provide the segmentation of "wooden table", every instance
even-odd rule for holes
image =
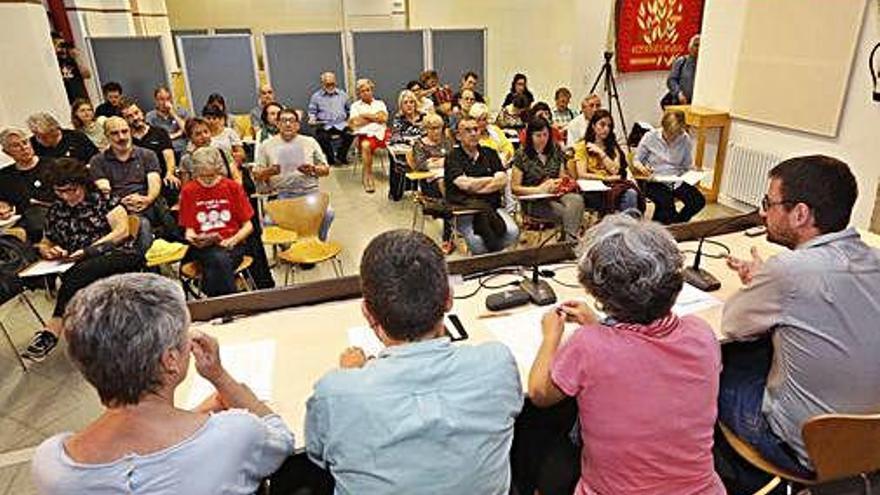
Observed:
[[[708,188],[701,185],[700,188],[708,201],[713,203],[717,201],[725,161],[731,121],[729,113],[704,107],[688,105],[673,105],[666,108],[685,112],[686,124],[695,130],[696,140],[696,147],[694,155],[694,165],[696,170],[703,170],[703,158],[705,151],[707,129],[719,128],[720,133],[713,171],[712,187]]]

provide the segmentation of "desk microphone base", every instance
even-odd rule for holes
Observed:
[[[539,280],[537,283],[527,279],[522,281],[520,285],[521,289],[526,292],[533,303],[540,306],[554,304],[557,300],[556,295],[552,288],[546,280]]]
[[[686,267],[683,272],[684,281],[689,284],[697,288],[706,292],[711,292],[720,289],[721,285],[720,281],[715,277],[704,269],[700,268]]]

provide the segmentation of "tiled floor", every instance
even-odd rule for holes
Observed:
[[[83,379],[67,359],[63,342],[44,362],[30,365],[29,373],[23,373],[5,342],[0,342],[0,465],[0,495],[10,494],[23,495],[35,493],[30,481],[29,462],[17,459],[30,454],[19,450],[32,448],[48,437],[60,432],[80,429],[101,413],[101,408],[95,392]],[[362,191],[358,178],[348,169],[334,169],[330,177],[322,181],[322,189],[330,193],[337,216],[329,236],[344,246],[343,259],[346,275],[357,272],[360,254],[371,238],[377,233],[394,228],[410,228],[413,204],[407,199],[395,204],[386,198],[387,183],[379,179],[377,193],[369,195]],[[21,302],[10,302],[0,309],[0,317],[10,332],[17,348],[22,349],[39,324]],[[297,282],[333,276],[332,266],[327,265],[297,274]],[[42,315],[50,315],[53,303],[41,292],[29,296]],[[729,215],[735,211],[719,205],[709,205],[698,218],[711,218]],[[428,220],[424,231],[435,239],[439,239],[440,223]],[[276,268],[276,280],[283,281],[283,272]]]

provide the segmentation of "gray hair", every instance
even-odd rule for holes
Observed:
[[[487,105],[483,103],[475,102],[471,107],[469,111],[469,116],[473,118],[478,119],[484,116],[488,116],[489,110]]]
[[[145,395],[158,390],[163,381],[161,359],[166,350],[183,347],[186,341],[189,317],[183,292],[179,286],[169,279],[158,275],[146,273],[131,273],[101,279],[77,293],[66,309],[63,322],[68,345],[68,353],[88,382],[96,388],[102,403],[110,407],[137,404]]]
[[[58,121],[50,114],[46,112],[39,112],[27,117],[26,124],[31,131],[35,133],[46,133],[60,128],[61,127]]]
[[[619,322],[647,324],[669,313],[683,284],[683,258],[671,234],[659,224],[644,220],[638,220],[624,214],[609,215],[586,233],[581,246],[582,254],[578,263],[579,281],[597,300],[603,311]]]
[[[191,172],[194,176],[199,175],[202,171],[207,169],[214,170],[220,170],[224,165],[224,161],[220,150],[213,146],[204,146],[206,147],[199,148],[192,152],[191,157],[192,166],[191,167]]]
[[[361,78],[356,81],[355,87],[358,91],[364,86],[368,86],[372,89],[374,89],[375,85],[373,81],[369,79],[365,78]]]
[[[23,140],[27,140],[29,136],[28,132],[22,129],[14,127],[4,128],[0,133],[0,146],[6,150],[8,141],[12,137],[17,137]]]

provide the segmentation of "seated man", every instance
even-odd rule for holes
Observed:
[[[426,70],[421,73],[420,80],[422,88],[431,99],[436,112],[444,116],[450,114],[454,98],[451,90],[448,85],[444,85],[440,83],[439,75],[436,70]]]
[[[29,116],[26,122],[29,129],[33,134],[30,139],[31,145],[37,156],[49,158],[74,158],[84,163],[88,162],[99,150],[85,134],[79,131],[67,129],[62,129],[57,120],[51,114],[40,112]]]
[[[102,86],[102,92],[105,100],[95,109],[95,115],[104,117],[121,116],[121,109],[120,105],[123,95],[123,89],[119,83],[111,81]]]
[[[186,149],[187,139],[185,132],[186,120],[190,117],[184,108],[178,108],[173,104],[172,95],[169,89],[164,86],[158,86],[154,92],[154,98],[155,108],[147,112],[145,119],[147,123],[152,127],[157,127],[165,130],[172,142],[175,155],[178,159]]]
[[[350,105],[348,95],[344,90],[337,88],[335,74],[331,72],[321,73],[321,88],[311,96],[308,108],[308,122],[315,127],[315,136],[331,165],[341,165],[347,162],[346,155],[352,140],[351,132],[347,127],[348,116]],[[334,140],[338,140],[338,146],[334,146]]]
[[[257,160],[257,167],[253,173],[256,179],[270,182],[273,190],[277,192],[280,199],[300,197],[318,192],[318,179],[329,174],[330,169],[318,143],[315,139],[308,136],[299,135],[299,117],[296,110],[289,108],[281,110],[278,117],[279,134],[270,138],[260,145]],[[329,204],[319,231],[319,237],[322,241],[327,239],[330,226],[335,216]]]
[[[601,109],[601,100],[599,96],[595,94],[590,94],[581,101],[581,113],[568,122],[566,129],[566,148],[573,148],[578,141],[583,140],[590,120],[596,110]]]
[[[102,193],[116,197],[129,213],[135,214],[148,221],[154,234],[172,239],[180,239],[165,200],[160,195],[162,181],[159,161],[153,151],[134,145],[128,124],[122,117],[109,117],[105,123],[105,131],[111,144],[108,149],[94,157],[90,162],[91,172],[97,187]]]
[[[121,115],[129,125],[134,145],[153,151],[157,157],[161,168],[164,172],[163,185],[163,192],[172,204],[176,201],[177,191],[180,187],[180,181],[177,175],[176,159],[173,147],[173,143],[167,131],[161,128],[149,125],[145,119],[144,114],[134,99],[125,96],[120,103]]]
[[[569,106],[571,98],[571,93],[569,89],[565,87],[559,87],[554,94],[554,100],[555,106],[552,112],[552,123],[554,127],[564,131],[568,123],[575,118],[575,113]]]
[[[450,155],[446,158],[444,179],[447,201],[452,208],[478,209],[481,213],[463,216],[458,219],[458,228],[464,237],[470,251],[475,254],[498,251],[516,242],[519,235],[518,227],[502,206],[502,199],[508,178],[497,152],[479,144],[479,129],[477,121],[468,115],[459,120],[458,131],[459,146],[454,148]]]
[[[369,494],[429,493],[436,494],[508,494],[511,476],[509,459],[514,423],[524,401],[517,366],[509,350],[499,342],[460,346],[452,345],[445,333],[443,314],[453,308],[453,298],[443,254],[429,237],[411,230],[395,230],[378,235],[365,249],[360,268],[364,300],[362,309],[367,322],[387,348],[369,362],[360,348],[348,348],[340,358],[341,369],[329,372],[316,383],[312,397],[308,400],[305,430],[307,453],[312,460],[333,473],[338,493]]]
[[[387,108],[383,101],[374,98],[374,83],[368,79],[359,79],[356,84],[356,88],[359,100],[352,104],[349,125],[353,129],[353,133],[358,136],[358,145],[360,149],[362,158],[362,182],[366,193],[375,193],[375,186],[372,172],[373,154],[376,149],[385,148],[390,137],[390,132],[386,124],[389,116]]]
[[[662,129],[654,129],[645,134],[640,141],[636,151],[633,167],[635,173],[639,175],[680,175],[693,168],[692,140],[685,130],[685,117],[683,112],[679,110],[665,112],[661,121]],[[648,179],[644,185],[644,194],[656,204],[652,220],[665,224],[680,223],[687,222],[705,207],[706,200],[698,188],[685,182],[659,182]],[[675,200],[680,200],[683,204],[682,210],[677,210]]]
[[[471,91],[474,97],[475,102],[485,103],[484,97],[476,89],[479,81],[479,77],[474,71],[467,71],[462,75],[460,83],[460,90],[453,95],[453,107],[457,107],[461,105],[460,101],[462,96],[462,93],[467,90]]]
[[[769,171],[770,187],[762,202],[762,213],[769,241],[791,249],[762,262],[753,248],[750,260],[728,259],[729,266],[736,270],[744,286],[725,302],[721,327],[728,337],[742,342],[722,346],[724,360],[719,399],[719,420],[774,464],[796,474],[809,476],[811,466],[801,433],[804,423],[816,415],[832,413],[851,414],[875,414],[880,412],[880,336],[877,325],[880,318],[880,258],[877,251],[866,245],[854,228],[847,228],[857,195],[857,182],[844,162],[825,156],[817,155],[787,159]]]
[[[47,209],[55,199],[53,192],[48,184],[46,176],[51,166],[51,159],[36,157],[25,130],[8,128],[0,132],[0,146],[3,152],[13,158],[14,163],[0,170],[0,220],[8,220],[14,213],[22,216],[19,225],[25,229],[29,242],[37,242],[42,239]]]
[[[255,139],[260,135],[260,130],[263,126],[262,117],[263,108],[268,104],[275,101],[275,96],[274,89],[268,84],[264,84],[259,87],[258,104],[250,111],[249,116]]]
[[[197,149],[192,155],[193,179],[186,183],[181,191],[179,222],[185,230],[185,239],[191,246],[187,254],[187,259],[199,262],[203,278],[202,291],[210,297],[236,292],[235,279],[235,270],[241,262],[248,248],[247,240],[253,231],[251,219],[254,213],[243,187],[236,182],[222,175],[223,161],[219,151],[211,146]]]

